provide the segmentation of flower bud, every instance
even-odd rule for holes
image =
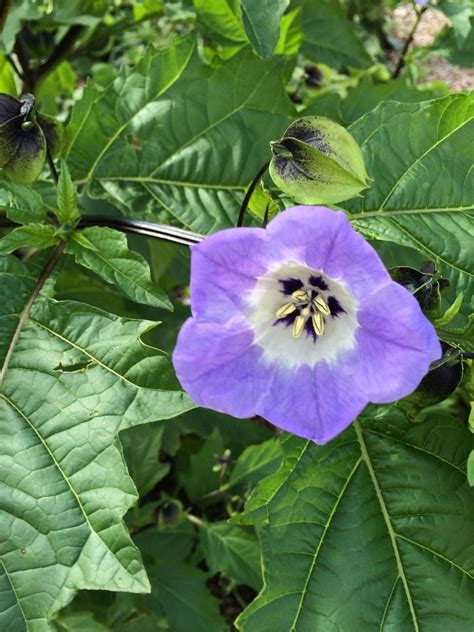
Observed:
[[[49,150],[52,157],[59,155],[64,139],[63,125],[51,117],[35,113],[34,106],[34,97],[28,93],[19,100],[7,94],[0,94],[0,166],[13,181],[19,184],[30,184],[38,178],[43,168]]]
[[[269,170],[273,182],[285,193],[299,203],[308,204],[327,204],[336,203],[354,197],[368,186],[368,177],[359,146],[346,129],[325,117],[309,116],[298,119],[289,126],[281,139],[270,143],[273,154]]]

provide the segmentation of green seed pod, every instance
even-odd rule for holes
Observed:
[[[292,123],[285,132],[282,139],[270,143],[273,154],[269,170],[272,180],[282,191],[290,196],[297,202],[305,204],[327,204],[336,203],[354,197],[368,186],[368,177],[363,160],[361,150],[351,135],[343,127],[324,117],[308,116],[299,119]]]
[[[44,166],[48,149],[53,157],[60,154],[64,141],[63,125],[51,117],[34,112],[34,97],[29,94],[22,96],[20,100],[5,94],[0,94],[0,168],[15,182],[19,184],[30,184],[38,178]]]

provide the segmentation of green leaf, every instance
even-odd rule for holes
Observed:
[[[254,445],[249,445],[238,458],[227,482],[222,489],[230,489],[236,492],[243,491],[254,486],[262,479],[274,472],[280,464],[282,457],[281,447],[276,440],[272,438],[260,444]]]
[[[159,455],[164,428],[163,426],[159,427],[155,425],[146,425],[128,429],[120,434],[120,438],[123,448],[129,472],[134,482],[141,497],[145,496],[166,475],[170,468],[169,464],[160,462]]]
[[[10,64],[7,60],[3,53],[0,52],[0,93],[5,93],[15,97],[17,97],[17,89],[14,72],[13,71]]]
[[[102,589],[135,592],[147,591],[149,587],[138,551],[131,542],[120,517],[136,500],[136,490],[126,470],[117,435],[120,429],[177,415],[194,406],[178,387],[167,357],[159,351],[143,344],[139,338],[152,326],[149,322],[129,321],[77,303],[54,301],[44,297],[37,300],[19,333],[8,367],[4,364],[0,396],[0,440],[4,448],[0,468],[0,478],[9,483],[2,497],[2,563],[0,575],[4,605],[0,613],[0,629],[21,631],[34,629],[48,630],[48,622],[57,610],[68,603],[77,589]],[[36,281],[36,271],[10,256],[0,260],[10,299],[0,303],[0,318],[7,326],[1,328],[0,343],[4,357],[23,308]]]
[[[280,471],[263,481],[249,501],[240,522],[258,524],[264,567],[265,588],[239,619],[236,627],[244,632],[312,632],[316,630],[418,630],[468,632],[474,626],[474,614],[470,605],[473,597],[473,533],[474,505],[465,474],[465,463],[473,440],[468,430],[457,420],[438,412],[425,422],[413,424],[398,409],[371,409],[362,422],[358,422],[325,447],[286,434],[282,441],[285,458]]]
[[[474,62],[474,17],[470,17],[470,29],[465,38],[463,33],[461,38],[458,32],[452,27],[447,26],[442,30],[433,43],[430,48],[433,53],[446,57],[450,63],[471,69]]]
[[[11,181],[2,179],[0,182],[0,209],[5,211],[8,217],[13,221],[17,223],[26,224],[38,222],[42,222],[46,217],[47,210],[40,195],[28,186],[13,183]]]
[[[452,303],[462,291],[466,298],[460,310],[466,316],[473,312],[474,304],[474,259],[472,255],[472,236],[474,228],[474,180],[470,177],[474,155],[474,145],[471,141],[474,125],[473,115],[474,94],[466,95],[459,94],[419,104],[384,103],[348,128],[362,148],[364,159],[369,175],[375,176],[374,182],[362,199],[342,204],[352,215],[354,226],[367,237],[395,242],[415,249],[437,264],[443,276],[450,281],[450,287],[446,290],[447,300]]]
[[[62,616],[55,620],[55,629],[59,632],[111,632],[110,628],[97,621],[92,612],[74,612],[69,614]]]
[[[74,234],[73,239],[67,244],[67,252],[73,255],[77,263],[93,271],[106,281],[114,285],[127,297],[135,302],[167,309],[172,309],[172,305],[164,291],[151,280],[147,262],[142,256],[128,248],[127,239],[124,234],[106,227],[89,227]]]
[[[221,522],[203,524],[201,531],[201,544],[203,548],[208,568],[213,575],[220,572],[233,580],[237,583],[249,586],[258,592],[262,586],[262,580],[260,568],[260,558],[258,542],[255,533],[249,529]]]
[[[87,86],[83,98],[74,109],[73,117],[68,127],[68,147],[66,155],[70,154],[68,164],[74,178],[89,181],[95,176],[99,175],[110,161],[116,162],[118,167],[122,161],[137,160],[142,149],[143,139],[139,138],[135,128],[145,127],[147,131],[147,141],[150,141],[150,125],[159,110],[154,104],[178,78],[188,63],[193,48],[188,40],[184,40],[164,51],[149,53],[134,69],[132,73],[123,72],[105,89],[101,89],[92,82]]]
[[[79,218],[79,214],[77,206],[76,192],[68,169],[65,161],[62,159],[59,178],[57,188],[57,200],[58,208],[56,214],[59,220],[63,224],[67,223],[74,224]]]
[[[248,36],[253,48],[258,55],[264,58],[270,58],[278,42],[280,34],[280,23],[282,16],[289,4],[289,0],[260,0],[256,2],[253,0],[240,0],[241,4],[243,22]]]
[[[371,77],[364,77],[355,87],[349,90],[345,99],[341,100],[334,93],[322,98],[330,102],[334,110],[331,114],[322,114],[334,119],[336,111],[341,116],[343,124],[348,125],[373,109],[380,103],[387,100],[408,103],[425,101],[443,95],[440,90],[430,89],[421,89],[410,85],[405,77],[401,77],[395,80],[383,83],[374,83]],[[303,115],[321,114],[321,98],[318,99],[303,111]]]
[[[443,315],[434,321],[435,326],[441,327],[451,322],[459,312],[464,299],[464,294],[462,293],[457,296],[455,301],[448,307]]]
[[[468,481],[471,487],[473,487],[474,485],[474,449],[470,454],[468,459],[467,468],[467,473]]]
[[[371,65],[372,60],[355,32],[354,23],[349,20],[345,9],[335,0],[304,0],[302,17],[304,38],[302,47],[302,51],[313,61],[326,64],[337,69],[344,67],[353,67],[362,68]]]
[[[46,249],[58,243],[59,239],[56,234],[56,230],[53,225],[33,224],[28,225],[15,228],[0,240],[0,255],[11,253],[19,248],[28,247],[40,249]]]
[[[78,78],[72,66],[68,61],[65,60],[60,63],[49,73],[45,77],[39,84],[35,92],[35,95],[38,108],[43,114],[54,116],[58,113],[58,102],[60,97],[71,98],[76,87]]]
[[[218,462],[219,457],[224,453],[224,446],[221,434],[218,428],[214,428],[216,429],[207,437],[202,446],[196,453],[190,455],[188,461],[182,463],[177,475],[178,480],[184,489],[187,495],[191,501],[196,501],[208,493],[218,489],[220,476],[219,472],[213,469]]]
[[[192,566],[178,563],[168,564],[163,563],[148,569],[153,594],[145,600],[149,602],[156,602],[160,609],[164,612],[173,632],[228,632],[228,626],[222,618],[219,612],[219,603],[216,598],[212,596],[205,584],[207,576],[204,572]]]
[[[245,44],[248,40],[242,22],[239,10],[239,0],[192,0],[197,11],[199,20],[218,42],[224,45],[233,44]]]
[[[280,25],[280,36],[276,47],[273,54],[275,54],[292,56],[297,54],[300,48],[303,38],[301,15],[301,8],[298,8],[289,12],[282,17]]]
[[[75,179],[93,182],[90,191],[95,195],[104,196],[122,208],[126,214],[154,220],[171,221],[205,234],[235,224],[246,187],[269,156],[269,141],[279,137],[288,124],[293,109],[283,87],[284,60],[275,58],[268,62],[260,61],[247,49],[215,68],[203,65],[196,54],[173,86],[160,97],[148,86],[157,81],[156,74],[162,66],[150,62],[150,66],[139,65],[128,79],[123,78],[101,94],[90,88],[76,109],[70,129],[74,149],[69,155],[68,164]],[[142,113],[136,107],[120,128],[116,128],[115,111],[132,112],[131,98],[135,93],[126,88],[132,82],[148,89],[140,90]]]

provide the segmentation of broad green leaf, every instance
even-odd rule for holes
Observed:
[[[166,356],[158,350],[143,344],[139,338],[152,326],[149,322],[128,321],[87,306],[71,302],[58,302],[44,297],[36,300],[20,332],[8,365],[4,365],[0,396],[0,442],[4,447],[0,467],[0,478],[8,481],[0,500],[3,516],[1,525],[2,563],[0,574],[3,599],[0,615],[0,629],[24,631],[50,629],[48,622],[57,610],[68,603],[77,589],[102,589],[135,592],[147,591],[149,586],[139,553],[130,540],[120,518],[136,500],[136,490],[127,472],[117,437],[119,430],[138,424],[170,418],[192,407],[192,403],[180,392]],[[1,259],[3,273],[17,289],[17,299],[0,303],[0,318],[9,325],[1,333],[3,356],[21,312],[37,276],[23,263],[9,257]]]
[[[471,18],[474,17],[474,5],[471,0],[461,1],[458,0],[456,3],[450,2],[443,2],[436,6],[440,10],[448,17],[453,28],[458,47],[463,45],[471,29]]]
[[[408,103],[425,101],[443,95],[439,90],[427,89],[422,90],[410,85],[405,77],[401,77],[395,80],[382,83],[374,83],[370,77],[364,77],[356,87],[349,90],[347,96],[343,99],[338,98],[335,94],[328,95],[325,100],[332,99],[333,112],[324,115],[334,119],[339,115],[343,124],[348,125],[373,109],[380,103],[387,100]],[[300,114],[304,115],[319,114],[321,110],[320,100],[316,100]]]
[[[244,491],[250,489],[262,479],[274,472],[280,464],[282,456],[281,448],[278,442],[273,438],[260,444],[254,445],[249,445],[242,453],[237,460],[229,478],[223,489],[230,489],[234,492]]]
[[[265,588],[238,620],[237,627],[244,632],[311,632],[317,630],[444,631],[468,632],[474,627],[474,614],[471,606],[474,595],[473,572],[474,539],[472,528],[474,517],[473,496],[466,479],[465,470],[472,437],[461,422],[440,412],[433,412],[427,421],[415,425],[396,408],[372,410],[359,422],[324,447],[286,434],[282,441],[285,458],[279,471],[263,481],[252,496],[240,522],[258,524],[264,567]]]
[[[112,160],[117,162],[117,168],[122,161],[138,160],[144,140],[137,137],[136,128],[147,127],[147,141],[154,121],[159,109],[153,105],[159,98],[178,78],[188,63],[192,49],[191,42],[184,40],[166,50],[148,54],[134,69],[132,73],[123,72],[104,90],[91,82],[86,88],[83,99],[75,107],[73,116],[68,128],[68,148],[66,154],[71,154],[67,162],[74,178],[89,182],[98,170]]]
[[[224,522],[203,524],[200,531],[202,547],[204,551],[207,566],[213,575],[220,572],[233,580],[238,584],[247,585],[257,591],[261,589],[262,583],[258,542],[255,533],[250,529],[234,525],[230,525]]]
[[[3,178],[0,182],[0,209],[5,212],[9,218],[15,222],[23,224],[42,222],[46,217],[46,208],[40,195],[28,186],[17,184]]]
[[[34,224],[31,224],[15,228],[0,240],[0,254],[8,254],[22,247],[29,247],[41,249],[46,249],[58,243],[59,239],[56,234],[56,230],[53,225]]]
[[[467,475],[470,486],[474,486],[474,449],[470,454],[468,459],[467,468]]]
[[[77,263],[93,271],[106,281],[114,285],[127,297],[136,302],[167,309],[172,309],[171,303],[162,289],[151,280],[147,262],[142,256],[128,248],[127,239],[124,234],[106,227],[89,227],[75,233],[72,240],[68,243],[67,252],[73,255]]]
[[[197,12],[200,23],[211,32],[216,41],[225,44],[245,44],[248,40],[241,20],[239,0],[192,0]]]
[[[349,20],[345,10],[337,0],[304,0],[302,17],[304,38],[302,47],[302,51],[314,62],[325,63],[333,68],[350,67],[368,67],[372,62],[361,41],[356,35],[354,23]]]
[[[241,4],[243,22],[249,39],[255,52],[260,56],[264,58],[270,58],[278,42],[280,34],[280,22],[283,15],[289,4],[289,0],[260,0],[256,2],[253,0],[240,0]]]
[[[473,130],[474,94],[466,95],[458,94],[420,104],[384,103],[352,125],[349,130],[362,148],[367,171],[375,180],[362,199],[343,203],[343,207],[351,212],[354,226],[366,236],[393,242],[416,249],[428,259],[436,263],[442,274],[451,284],[446,293],[451,304],[462,291],[466,298],[461,307],[461,312],[466,316],[472,313],[474,304],[474,259],[472,245],[474,230],[474,181],[470,175],[474,158]]]
[[[170,221],[204,233],[235,224],[246,187],[269,156],[269,141],[278,138],[287,126],[293,109],[283,88],[284,60],[276,58],[268,62],[259,61],[249,50],[244,50],[229,61],[221,63],[216,69],[203,65],[196,54],[175,84],[160,97],[147,85],[156,81],[160,65],[138,66],[129,78],[117,80],[105,93],[98,93],[92,88],[86,91],[83,101],[79,102],[70,127],[71,149],[68,164],[75,179],[94,183],[90,190],[96,195],[105,195],[128,215]],[[141,111],[130,103],[135,92],[125,89],[130,82],[143,87],[139,92]],[[118,125],[115,116],[117,111],[137,112]],[[97,116],[101,121],[98,128]]]

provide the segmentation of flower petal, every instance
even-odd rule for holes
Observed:
[[[324,272],[327,276],[344,282],[355,297],[360,298],[390,281],[390,276],[376,252],[352,227],[344,213],[333,211],[325,207],[314,206],[298,206],[286,210],[271,221],[267,228],[273,249],[279,252],[281,259],[293,260]]]
[[[181,329],[173,355],[173,363],[179,379],[182,385],[194,401],[201,406],[214,409],[241,418],[246,418],[255,415],[256,407],[256,396],[264,392],[269,379],[268,372],[260,362],[262,351],[259,347],[252,345],[253,333],[242,320],[234,320],[232,325],[209,322],[201,322],[189,318]]]
[[[415,298],[401,286],[392,282],[369,297],[358,314],[360,327],[356,332],[357,346],[351,361],[354,367],[354,374],[361,389],[372,403],[388,403],[402,398],[414,391],[428,370],[430,363],[440,358],[442,353],[440,344],[433,326],[423,314]]]
[[[190,290],[191,292],[193,315],[198,318],[218,322],[225,322],[243,309],[246,297],[255,284],[257,276],[265,273],[272,258],[269,254],[266,230],[251,228],[221,230],[192,247],[192,273]]]
[[[328,442],[350,425],[368,402],[367,397],[359,390],[355,388],[352,376],[339,371],[325,362],[321,362],[312,368],[306,365],[293,372],[281,368],[274,371],[271,381],[266,390],[264,399],[257,412],[266,419],[283,429],[321,444]]]

